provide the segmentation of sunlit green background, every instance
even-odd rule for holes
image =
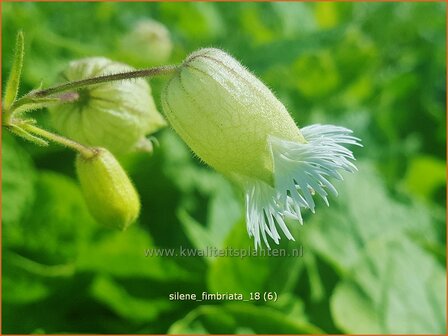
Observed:
[[[305,212],[305,224],[289,223],[298,241],[281,245],[289,249],[303,245],[303,258],[145,258],[144,249],[152,247],[253,247],[245,229],[242,194],[219,175],[196,160],[175,133],[168,128],[155,134],[160,144],[153,155],[135,154],[119,158],[134,180],[143,202],[139,222],[123,233],[102,228],[88,215],[75,177],[73,153],[55,145],[42,149],[3,132],[2,263],[3,333],[279,333],[445,333],[445,145],[446,141],[445,78],[445,3],[106,3],[4,3],[2,21],[2,76],[8,77],[16,32],[21,29],[27,38],[22,93],[40,85],[49,86],[70,60],[88,56],[104,56],[140,67],[155,65],[124,52],[119,43],[137,21],[150,17],[164,24],[171,33],[173,53],[168,63],[177,63],[196,48],[212,46],[227,50],[267,83],[286,106],[299,125],[332,123],[352,128],[365,146],[355,150],[360,172],[336,183],[341,195],[330,200],[330,208],[319,202],[315,216]],[[278,301],[245,303],[169,301],[168,294],[177,291],[186,293],[217,292],[278,292]],[[151,80],[158,107],[164,79]],[[49,127],[46,110],[33,112],[41,125]]]

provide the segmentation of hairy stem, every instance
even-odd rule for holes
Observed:
[[[172,73],[177,70],[178,66],[172,65],[167,66],[162,66],[139,70],[108,75],[104,75],[66,83],[45,89],[30,92],[28,95],[36,97],[46,97],[57,93],[72,90],[76,90],[88,86],[113,81],[137,78],[146,77],[150,77],[160,75],[164,75]]]
[[[80,153],[83,157],[88,158],[95,156],[97,152],[94,148],[88,147],[77,142],[54,133],[50,132],[28,123],[24,123],[19,126],[23,129],[35,135],[40,137],[57,143],[64,146],[72,149]]]

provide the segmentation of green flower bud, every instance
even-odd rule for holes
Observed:
[[[120,42],[121,53],[128,58],[130,62],[146,66],[149,64],[160,64],[168,60],[171,54],[173,45],[171,40],[170,33],[164,25],[154,20],[147,19],[139,21],[135,24],[130,32],[124,35]]]
[[[246,192],[246,219],[249,235],[254,237],[256,246],[260,245],[261,237],[268,247],[268,235],[278,244],[280,237],[277,231],[278,226],[289,239],[293,239],[284,221],[287,217],[296,219],[302,222],[301,208],[308,208],[314,212],[315,203],[312,196],[317,193],[327,203],[327,190],[336,194],[336,190],[327,179],[328,176],[342,178],[338,170],[354,171],[356,168],[349,160],[354,158],[351,152],[341,145],[348,144],[358,144],[357,139],[349,135],[350,130],[330,125],[314,125],[299,129],[283,105],[266,86],[232,57],[219,49],[202,49],[188,56],[168,83],[162,94],[163,109],[171,125],[197,155],[212,167],[240,183]]]
[[[118,81],[99,84],[91,86],[78,90],[79,97],[73,102],[60,105],[49,108],[51,114],[53,126],[64,135],[86,145],[104,147],[116,154],[121,154],[133,150],[138,143],[148,134],[155,132],[166,124],[164,119],[157,110],[152,96],[150,87],[144,79],[133,79],[135,80]],[[86,78],[133,70],[132,67],[103,58],[88,58],[71,62],[68,67],[61,75],[64,80],[69,81],[81,80]]]
[[[140,211],[140,203],[138,194],[128,176],[119,163],[111,153],[103,148],[96,148],[97,153],[92,157],[88,158],[78,155],[76,159],[76,168],[82,191],[88,207],[92,215],[98,222],[107,226],[124,230],[136,220]]]
[[[217,170],[229,175],[238,175],[255,176],[268,183],[272,183],[273,163],[266,142],[267,135],[276,136],[301,143],[305,142],[293,120],[285,108],[265,85],[227,54],[217,49],[202,49],[187,58],[177,75],[171,79],[162,95],[162,103],[166,116],[174,128],[184,139],[196,154]]]

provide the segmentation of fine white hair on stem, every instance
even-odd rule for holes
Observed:
[[[249,235],[254,238],[256,248],[261,245],[261,238],[269,249],[268,235],[277,245],[280,239],[277,226],[289,240],[294,240],[283,219],[290,218],[297,220],[303,225],[301,208],[310,209],[314,214],[315,208],[314,194],[318,194],[328,206],[328,193],[338,196],[337,190],[328,178],[343,179],[340,171],[354,172],[358,169],[351,161],[355,160],[352,152],[343,145],[356,145],[361,146],[359,139],[351,135],[352,131],[343,127],[317,124],[302,128],[301,132],[308,143],[304,144],[285,140],[271,136],[268,139],[274,166],[274,188],[263,181],[254,180],[246,185],[246,221]]]

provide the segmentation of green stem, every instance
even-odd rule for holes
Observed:
[[[88,86],[102,83],[120,80],[131,79],[145,77],[150,77],[158,75],[164,75],[169,74],[175,72],[179,67],[174,65],[170,65],[168,66],[162,66],[139,70],[95,77],[85,79],[66,83],[45,89],[31,92],[28,95],[36,97],[46,97],[56,93],[62,92],[70,90],[76,90]]]
[[[31,140],[32,135],[61,144],[76,151],[86,158],[90,158],[98,154],[95,148],[88,147],[70,139],[64,137],[42,129],[27,122],[13,117],[14,112],[27,104],[32,105],[27,111],[40,104],[48,103],[48,99],[57,99],[61,102],[68,102],[77,100],[79,97],[76,92],[71,92],[54,97],[48,97],[60,93],[68,91],[73,91],[88,86],[107,82],[153,76],[170,74],[178,70],[178,66],[174,65],[162,66],[145,69],[95,77],[69,82],[45,89],[32,91],[19,99],[15,100],[10,108],[7,109],[6,118],[4,113],[2,120],[3,125],[17,130],[21,130],[21,136],[28,134],[28,139]]]
[[[97,152],[94,148],[88,147],[72,140],[37,127],[28,123],[21,123],[20,126],[23,129],[33,134],[45,139],[55,142],[72,149],[80,153],[83,157],[88,158],[95,156]]]

